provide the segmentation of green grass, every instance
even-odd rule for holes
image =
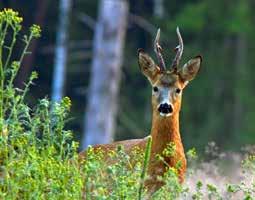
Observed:
[[[72,132],[65,129],[71,104],[70,98],[65,97],[61,102],[52,104],[48,99],[40,99],[34,108],[27,105],[26,96],[33,81],[37,77],[37,73],[33,72],[30,77],[24,90],[16,89],[13,84],[24,57],[27,53],[31,40],[40,36],[40,28],[33,24],[28,35],[20,35],[22,18],[9,8],[0,12],[0,126],[0,199],[83,199],[107,199],[111,200],[118,199],[143,199],[146,195],[146,189],[143,184],[147,177],[146,172],[150,155],[151,138],[148,142],[146,152],[136,149],[128,156],[121,146],[107,155],[112,160],[111,164],[104,161],[105,153],[100,150],[95,150],[90,146],[87,151],[86,160],[79,161],[77,151],[78,143],[74,141]],[[225,184],[225,193],[221,193],[219,188],[212,184],[204,184],[191,175],[196,190],[191,190],[189,185],[180,185],[177,178],[176,169],[169,167],[163,177],[157,177],[165,182],[165,186],[152,195],[151,199],[226,199],[226,193],[229,198],[240,192],[243,199],[254,199],[255,189],[254,177],[255,160],[253,155],[243,161],[243,167],[253,179],[252,185],[243,181],[236,184]],[[12,53],[19,35],[23,40],[24,46],[21,54],[17,60],[13,59]],[[199,165],[194,148],[186,154],[191,159],[189,163],[193,163],[195,172]],[[162,153],[172,154],[172,145]]]

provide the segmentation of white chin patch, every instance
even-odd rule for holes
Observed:
[[[168,117],[172,115],[172,113],[166,113],[168,114],[160,112],[160,116],[164,117]]]

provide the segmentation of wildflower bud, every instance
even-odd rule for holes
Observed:
[[[41,30],[40,26],[34,24],[34,26],[33,24],[30,28],[30,31],[33,37],[35,38],[39,38],[41,35]]]

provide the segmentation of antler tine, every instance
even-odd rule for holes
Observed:
[[[172,63],[172,66],[174,70],[177,70],[178,64],[179,66],[180,59],[181,59],[184,47],[183,42],[179,29],[179,27],[177,27],[176,30],[177,36],[179,41],[179,45],[174,49],[176,51],[176,55]]]
[[[154,43],[154,50],[157,56],[157,58],[159,62],[160,70],[162,71],[166,69],[165,63],[163,58],[162,53],[161,55],[162,49],[160,45],[159,46],[160,32],[160,27],[157,31],[157,32]]]

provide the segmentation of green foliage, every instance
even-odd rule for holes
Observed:
[[[134,151],[132,155],[127,155],[124,151],[122,147],[119,148],[115,151],[110,152],[107,156],[104,151],[100,150],[95,151],[92,147],[89,147],[87,152],[86,159],[82,165],[84,168],[84,177],[86,177],[86,188],[85,186],[86,199],[96,199],[94,198],[103,199],[130,199],[138,198],[138,196],[142,194],[140,190],[140,178],[143,170],[142,163],[142,157],[137,153],[141,150]],[[106,163],[104,159],[102,159],[106,156],[111,157]]]
[[[203,198],[203,193],[202,189],[203,183],[200,181],[198,181],[196,185],[196,192],[192,195],[192,199],[195,200],[200,200],[201,199],[202,200]]]
[[[180,13],[176,16],[176,20],[174,24],[174,26],[179,25],[184,29],[186,29],[193,32],[197,32],[202,31],[203,27],[204,28],[206,21],[206,6],[207,6],[206,2],[201,2],[199,3],[193,4],[189,4],[184,7]],[[176,28],[171,26],[170,28],[173,30]]]
[[[237,3],[236,5],[232,5],[231,13],[229,13],[229,21],[226,25],[230,33],[235,33],[233,34],[240,33],[249,32],[252,30],[251,25],[252,27],[251,16],[251,8],[247,2],[248,1],[241,0],[235,3]]]
[[[198,158],[197,157],[197,153],[195,148],[191,148],[193,149],[188,150],[187,155],[188,159],[191,160]]]
[[[10,9],[6,9],[0,13],[0,70],[1,74],[0,97],[0,163],[1,167],[0,172],[0,199],[61,199],[65,198],[72,199],[77,199],[81,198],[81,192],[83,185],[82,178],[77,161],[77,143],[71,141],[72,137],[72,133],[64,129],[65,124],[71,104],[69,98],[65,98],[59,103],[55,103],[50,109],[50,102],[46,99],[40,100],[35,108],[30,108],[25,102],[25,98],[33,82],[38,76],[36,72],[32,73],[23,90],[18,89],[13,86],[13,82],[16,76],[24,57],[28,52],[27,50],[32,39],[40,37],[40,27],[35,25],[30,28],[30,34],[23,37],[23,41],[25,45],[18,61],[11,61],[14,46],[16,42],[18,33],[20,32],[22,19],[18,14]],[[13,37],[7,41],[7,33]],[[70,158],[75,159],[72,163]]]
[[[161,180],[165,182],[165,183],[164,187],[163,187],[155,193],[153,194],[152,199],[161,199],[168,200],[177,199],[182,195],[180,194],[185,193],[185,191],[181,184],[180,184],[178,179],[177,170],[174,168],[169,168],[163,177],[158,177],[160,181]]]

